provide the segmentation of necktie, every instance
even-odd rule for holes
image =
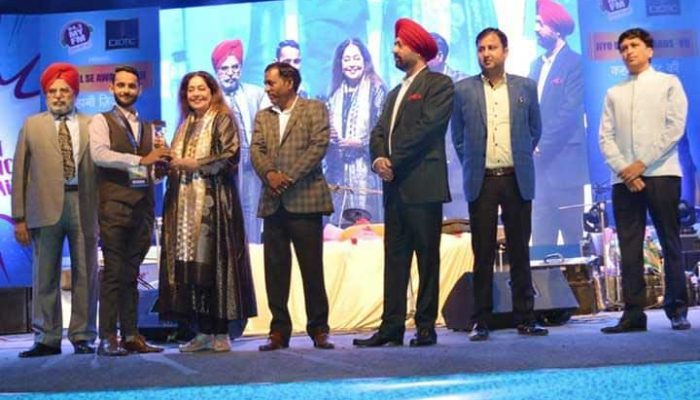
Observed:
[[[64,180],[71,180],[75,175],[75,164],[73,156],[73,148],[70,133],[66,121],[66,116],[61,116],[59,125],[58,134],[59,147],[63,158],[63,170]]]

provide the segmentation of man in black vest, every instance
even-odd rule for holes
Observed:
[[[142,89],[137,69],[127,66],[116,67],[110,90],[114,95],[116,106],[110,111],[95,115],[90,124],[90,147],[98,172],[99,207],[98,214],[104,264],[100,288],[99,327],[100,344],[98,350],[98,355],[119,356],[134,352],[142,353],[159,352],[164,349],[148,345],[138,332],[137,323],[138,294],[137,279],[141,263],[150,247],[154,218],[154,201],[152,175],[152,166],[158,161],[166,159],[169,155],[169,150],[163,146],[162,138],[154,139],[152,126],[141,121],[134,105]],[[117,338],[117,325],[121,332],[121,343]]]

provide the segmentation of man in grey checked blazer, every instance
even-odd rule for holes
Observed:
[[[287,63],[272,63],[265,70],[265,90],[274,105],[257,112],[250,150],[252,163],[263,183],[257,216],[264,218],[263,240],[266,288],[272,319],[267,343],[259,347],[261,351],[275,350],[287,347],[292,329],[291,320],[287,306],[289,295],[292,259],[289,242],[293,243],[302,275],[307,314],[307,332],[317,348],[330,349],[334,347],[328,336],[328,302],[324,284],[323,267],[322,215],[332,213],[333,209],[330,192],[322,171],[321,163],[329,144],[329,121],[325,105],[319,101],[302,99],[296,94],[302,79],[298,71]]]

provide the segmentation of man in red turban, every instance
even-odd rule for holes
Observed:
[[[381,325],[378,332],[366,339],[355,339],[352,344],[363,347],[403,344],[406,314],[406,298],[413,254],[417,256],[419,285],[415,316],[416,334],[410,341],[410,346],[429,346],[437,343],[437,335],[434,327],[438,308],[440,260],[439,253],[443,207],[443,203],[450,201],[445,150],[445,135],[453,105],[454,86],[449,76],[428,70],[427,64],[438,52],[436,41],[423,27],[408,19],[399,19],[394,27],[396,35],[393,51],[396,67],[405,72],[404,80],[388,94],[383,111],[370,136],[370,156],[373,171],[382,179],[385,213],[384,307]]]
[[[73,95],[76,96],[79,94],[79,73],[74,65],[66,63],[58,62],[50,65],[42,72],[40,79],[40,83],[43,91],[46,93],[51,85],[58,79],[62,79],[73,91]]]
[[[569,35],[573,32],[575,25],[573,19],[566,9],[560,4],[551,0],[537,0],[536,7],[536,11],[539,18],[538,20],[541,24],[549,27],[554,31],[559,33],[563,38]]]
[[[402,43],[412,49],[421,56],[426,63],[434,58],[438,52],[438,47],[436,42],[430,33],[426,31],[423,27],[414,21],[407,18],[400,18],[395,24],[395,37],[401,39]]]
[[[79,91],[79,76],[75,67],[65,63],[53,63],[41,74],[40,81],[48,111],[27,117],[19,134],[13,164],[12,216],[15,222],[15,239],[22,245],[32,245],[33,313],[34,346],[18,355],[23,358],[60,354],[63,329],[59,281],[61,271],[60,263],[64,239],[68,239],[72,277],[71,292],[72,301],[68,337],[77,355],[95,353],[93,343],[96,338],[97,283],[97,194],[95,166],[90,151],[83,151],[88,145],[88,116],[75,111],[75,98]]]
[[[588,171],[584,114],[582,57],[567,45],[566,37],[574,31],[574,22],[569,13],[561,4],[550,0],[538,0],[536,4],[536,17],[535,32],[538,44],[545,51],[532,62],[529,77],[537,83],[538,96],[542,118],[542,135],[534,158],[537,182],[532,212],[532,245],[537,246],[547,246],[557,244],[560,231],[564,244],[575,244],[579,242],[582,230],[580,211],[563,206],[584,203],[584,185],[588,183]]]
[[[259,198],[260,182],[252,167],[249,154],[249,148],[252,138],[253,126],[255,115],[258,111],[270,105],[269,100],[262,87],[255,85],[241,82],[244,57],[244,47],[242,41],[238,39],[223,40],[212,51],[211,59],[213,68],[226,100],[233,112],[241,138],[241,155],[239,179],[239,190],[244,216],[246,233],[250,243],[260,243],[262,227],[261,222],[257,217],[257,205]]]

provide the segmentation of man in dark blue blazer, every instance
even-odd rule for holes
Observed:
[[[453,105],[454,85],[448,76],[430,71],[426,63],[438,53],[437,45],[428,32],[415,22],[401,18],[396,24],[396,37],[393,49],[396,67],[405,72],[403,82],[389,93],[380,119],[371,133],[370,150],[373,171],[382,179],[385,214],[384,310],[379,331],[368,339],[355,339],[353,345],[367,347],[402,344],[405,329],[406,309],[406,296],[414,251],[417,257],[419,283],[415,317],[417,332],[410,342],[410,346],[426,346],[437,344],[437,335],[434,327],[438,309],[440,253],[439,255],[443,203],[450,201],[445,148],[445,135]]]
[[[497,28],[486,28],[477,35],[476,44],[481,74],[458,82],[455,89],[454,110],[451,123],[453,142],[463,168],[465,198],[469,203],[472,245],[474,256],[474,330],[469,340],[478,341],[489,339],[488,323],[492,316],[493,304],[493,269],[497,245],[496,233],[499,206],[505,231],[512,286],[513,315],[519,335],[546,336],[547,330],[536,326],[534,312],[534,293],[531,276],[528,244],[531,232],[531,215],[535,186],[533,153],[541,134],[541,121],[535,81],[506,73],[504,68],[508,50],[507,36]]]
[[[543,123],[542,136],[535,153],[535,169],[538,181],[533,209],[533,245],[556,245],[560,229],[564,244],[578,244],[582,234],[582,209],[577,207],[559,208],[584,203],[583,185],[588,183],[587,145],[584,123],[584,93],[581,56],[573,51],[567,44],[566,37],[574,31],[574,21],[564,7],[552,0],[538,0],[535,31],[539,45],[545,49],[545,53],[534,61],[531,67],[529,77],[538,83],[538,95]]]

